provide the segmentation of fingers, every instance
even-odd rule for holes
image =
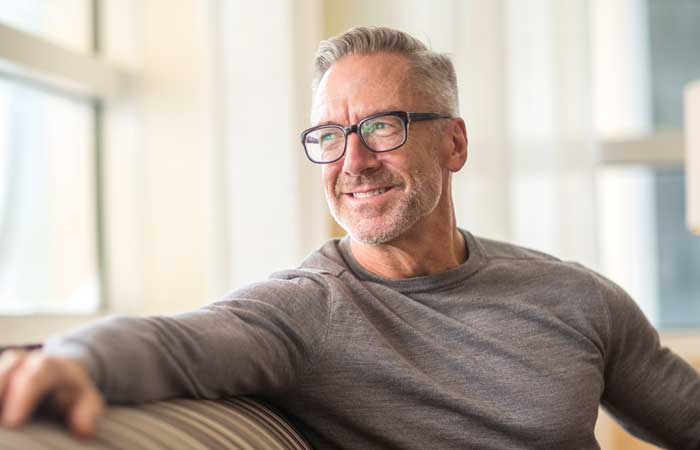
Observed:
[[[3,426],[14,427],[22,425],[29,417],[43,398],[49,397],[60,414],[64,416],[68,425],[75,434],[87,437],[95,434],[97,418],[101,415],[104,408],[104,401],[92,382],[83,366],[75,360],[52,357],[39,351],[30,353],[22,352],[13,352],[3,355],[0,359],[0,399],[1,413],[0,420]]]
[[[6,350],[0,357],[0,412],[2,405],[5,392],[11,378],[16,369],[22,364],[26,356],[26,352],[21,350]]]
[[[70,409],[68,416],[68,425],[73,432],[78,435],[87,437],[94,436],[96,429],[97,420],[102,413],[104,408],[104,404],[100,395],[92,389],[87,389],[83,394],[78,397],[76,402]]]
[[[2,425],[9,427],[16,427],[24,423],[40,401],[56,383],[58,372],[53,359],[47,357],[39,352],[35,352],[26,356],[20,364],[13,372],[6,386],[6,390],[3,401],[2,418]]]

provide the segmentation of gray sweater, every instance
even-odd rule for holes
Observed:
[[[700,378],[690,366],[659,344],[658,336],[635,304],[618,286],[585,268],[537,252],[472,236],[464,231],[470,255],[465,264],[438,275],[396,280],[383,279],[364,270],[352,257],[347,239],[330,241],[295,269],[276,273],[268,280],[234,291],[223,300],[193,312],[170,317],[110,318],[47,342],[48,352],[81,358],[109,402],[132,403],[178,396],[213,398],[234,395],[261,396],[285,413],[317,449],[598,449],[593,430],[600,402],[635,433],[661,445],[679,449],[700,449]]]

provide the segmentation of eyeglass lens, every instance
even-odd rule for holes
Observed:
[[[394,115],[385,115],[361,121],[358,125],[360,134],[366,146],[371,150],[379,152],[392,150],[402,145],[405,140],[406,131],[404,122],[401,118]],[[312,131],[306,135],[304,143],[307,153],[312,160],[319,162],[326,162],[333,161],[341,157],[345,149],[347,137],[341,126],[330,125]]]

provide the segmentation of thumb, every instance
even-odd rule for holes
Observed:
[[[104,406],[102,398],[94,391],[87,389],[79,395],[76,402],[73,404],[68,412],[68,424],[70,429],[77,435],[87,437],[95,436],[97,425],[97,421],[103,412]]]

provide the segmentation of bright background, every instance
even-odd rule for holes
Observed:
[[[308,125],[311,65],[318,41],[355,25],[387,25],[410,32],[452,57],[458,71],[461,106],[469,134],[469,158],[466,168],[453,179],[459,225],[478,235],[510,241],[582,263],[609,276],[629,291],[662,333],[663,340],[691,359],[697,355],[700,316],[700,240],[684,230],[683,85],[700,77],[700,3],[696,0],[363,0],[265,0],[0,0],[0,344],[34,342],[104,314],[167,314],[198,307],[245,283],[264,278],[273,270],[294,266],[336,231],[322,197],[318,168],[306,162],[297,134]]]

